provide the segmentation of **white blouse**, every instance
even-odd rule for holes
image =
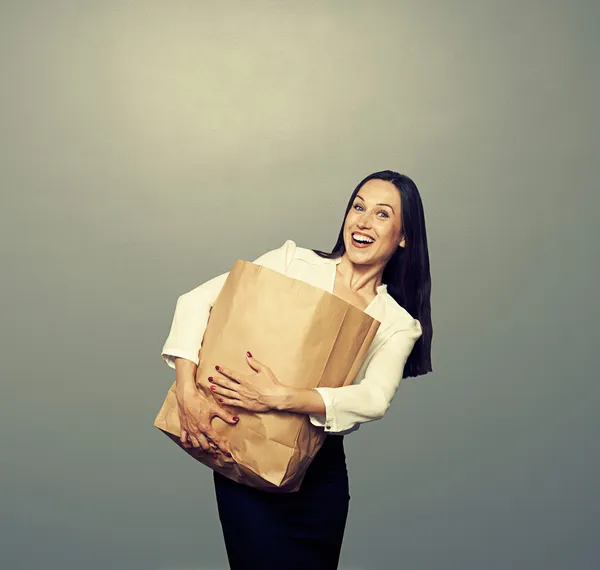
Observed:
[[[309,414],[310,422],[315,426],[324,427],[325,432],[342,435],[357,430],[360,424],[382,418],[389,407],[401,381],[405,364],[415,343],[422,334],[421,323],[415,319],[388,294],[386,284],[377,287],[377,294],[364,311],[381,323],[353,384],[339,388],[323,387],[315,388],[323,398],[326,411],[325,415]],[[178,297],[170,331],[162,350],[161,356],[170,367],[175,368],[175,357],[181,357],[199,364],[198,354],[208,321],[209,313],[224,284],[229,271],[209,280],[188,292]],[[336,266],[342,258],[329,259],[320,257],[310,249],[299,247],[293,240],[287,240],[280,248],[266,252],[253,262],[333,293],[336,274]]]

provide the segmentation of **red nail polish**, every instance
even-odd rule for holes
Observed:
[[[219,402],[223,402],[223,399],[221,398],[219,398]]]
[[[216,365],[215,368],[217,371],[220,369],[218,365]]]
[[[214,391],[215,389],[216,391],[216,387],[212,385],[211,384],[210,389]]]
[[[231,418],[236,422],[240,420],[238,419],[240,418],[236,417]]]
[[[247,350],[247,355],[248,357],[252,357],[252,354],[248,351]]]
[[[211,383],[213,381],[213,377],[211,376],[209,376],[208,379]]]

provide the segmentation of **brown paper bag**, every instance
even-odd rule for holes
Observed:
[[[244,374],[255,373],[246,362],[245,353],[249,350],[257,360],[269,367],[280,382],[287,385],[311,389],[318,386],[337,387],[352,383],[362,364],[380,323],[358,308],[320,288],[257,264],[238,259],[234,264],[211,311],[199,354],[197,379],[215,374],[215,365],[219,364]],[[298,490],[308,466],[325,440],[324,429],[311,424],[307,414],[273,411],[257,413],[230,406],[225,407],[240,419],[237,425],[229,425],[216,416],[211,424],[234,457],[227,462],[220,452],[216,460],[196,448],[184,449],[180,441],[180,426],[174,382],[153,424],[195,459],[237,482],[270,492],[292,492]]]

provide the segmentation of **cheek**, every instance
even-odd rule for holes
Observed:
[[[379,229],[379,234],[382,241],[387,241],[391,242],[395,241],[398,234],[398,228],[394,227],[390,224],[384,224]]]

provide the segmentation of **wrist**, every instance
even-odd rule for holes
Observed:
[[[176,396],[179,401],[191,396],[197,395],[202,392],[198,388],[194,382],[182,382],[176,384]]]
[[[289,386],[284,386],[280,394],[272,398],[271,404],[274,410],[281,411],[289,411],[293,409],[295,400],[298,393],[300,389]]]

